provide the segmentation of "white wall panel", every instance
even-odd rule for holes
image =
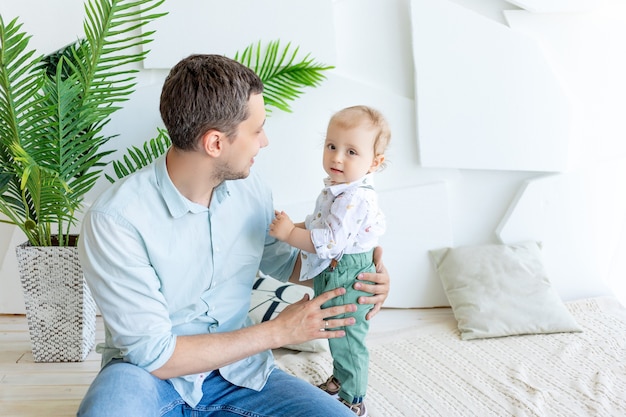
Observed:
[[[626,178],[626,160],[617,163],[597,167],[578,172],[546,176],[526,181],[495,232],[503,243],[513,243],[526,240],[539,241],[543,243],[544,260],[552,282],[563,299],[570,300],[595,295],[610,294],[608,278],[616,259],[624,258],[626,254],[618,252],[626,220],[626,189],[623,185]]]
[[[441,182],[413,187],[379,192],[380,206],[387,216],[388,228],[387,233],[381,238],[380,243],[384,250],[383,260],[389,271],[392,282],[389,297],[385,303],[386,307],[428,307],[449,305],[442,284],[435,271],[428,255],[429,250],[453,245],[453,239],[446,184]]]
[[[300,46],[300,51],[311,55],[324,64],[333,65],[335,61],[333,11],[331,0],[181,0],[165,1],[162,9],[170,13],[156,21],[149,27],[156,30],[155,41],[147,46],[151,51],[144,63],[144,68],[170,68],[183,58],[193,53],[209,53],[220,54],[232,57],[238,51],[242,52],[248,45],[259,41],[263,44],[279,39],[284,46],[290,41],[294,46]]]
[[[623,121],[626,113],[626,50],[623,46],[626,35],[626,2],[620,1],[605,2],[605,7],[597,7],[589,13],[560,13],[538,14],[522,11],[505,11],[506,19],[514,30],[537,40],[571,99],[576,114],[570,139],[570,152],[568,164],[569,169],[583,167],[601,160],[618,158],[626,156],[626,125]]]
[[[0,265],[2,265],[6,256],[7,252],[15,249],[11,245],[12,236],[15,226],[10,225],[0,222]],[[0,217],[1,218],[5,217]]]
[[[29,42],[29,49],[34,48],[40,54],[48,54],[84,36],[83,25],[84,13],[83,0],[57,0],[53,1],[45,0],[0,0],[0,11],[5,25],[18,16],[23,30],[32,36]]]
[[[0,237],[0,248],[3,252],[0,256],[0,313],[25,314],[25,305],[18,272],[17,259],[15,252],[16,246],[26,241],[26,237],[17,227],[8,225],[0,224],[0,231],[2,234]]]
[[[615,251],[613,256],[610,260],[610,269],[608,279],[608,284],[616,296],[622,304],[626,305],[626,279],[625,281],[626,273],[626,218],[623,224],[622,223],[621,232],[619,237],[619,241],[615,247]]]
[[[418,134],[421,162],[424,167],[444,167],[533,171],[560,171],[566,166],[570,123],[570,110],[568,100],[535,40],[447,0],[413,0],[411,15],[413,26],[413,51],[415,60]]]
[[[415,91],[413,61],[411,52],[411,32],[408,0],[345,0],[335,3],[334,10],[336,39],[337,61],[336,73],[366,84],[374,84],[390,92],[413,99]],[[383,22],[394,22],[392,30]]]
[[[588,11],[595,9],[608,1],[605,0],[505,0],[509,3],[520,7],[534,13],[574,13]]]

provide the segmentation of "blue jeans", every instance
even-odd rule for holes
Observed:
[[[185,403],[168,381],[160,380],[141,368],[125,362],[117,361],[109,364],[102,369],[91,385],[80,406],[77,416],[98,417],[111,416],[154,417],[193,416],[198,417],[221,416],[272,417],[343,417],[354,417],[353,413],[337,400],[313,385],[277,369],[273,369],[265,386],[260,392],[236,386],[223,379],[217,371],[212,372],[203,383],[204,396],[198,405],[192,408]]]

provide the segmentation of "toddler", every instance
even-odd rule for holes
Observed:
[[[384,166],[385,159],[384,152],[390,140],[390,131],[387,121],[379,111],[366,106],[352,106],[333,114],[328,124],[323,153],[323,167],[328,176],[324,181],[324,187],[317,199],[314,212],[307,216],[304,223],[294,224],[285,212],[277,212],[270,228],[270,235],[301,250],[302,266],[300,280],[314,279],[313,284],[316,295],[338,287],[345,287],[345,295],[331,300],[323,307],[353,303],[357,305],[357,310],[354,314],[355,324],[345,328],[345,337],[328,339],[333,361],[333,374],[320,387],[332,395],[336,396],[358,416],[368,416],[363,400],[367,389],[369,356],[364,338],[369,328],[369,322],[364,318],[370,306],[357,304],[357,298],[369,294],[355,290],[353,285],[357,276],[362,272],[374,272],[372,253],[385,229],[385,217],[378,207],[377,196],[373,184],[373,174]],[[332,317],[325,322],[328,329],[332,329]]]

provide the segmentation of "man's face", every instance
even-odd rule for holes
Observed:
[[[245,178],[249,175],[251,167],[254,163],[254,158],[262,148],[268,145],[268,139],[264,130],[264,125],[266,118],[264,100],[262,94],[253,94],[248,101],[248,105],[250,116],[238,125],[235,139],[234,138],[225,145],[225,150],[220,168],[220,173],[224,180],[232,180]]]

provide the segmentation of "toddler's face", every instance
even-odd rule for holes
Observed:
[[[376,170],[380,163],[380,159],[375,156],[374,149],[375,130],[368,126],[357,126],[349,128],[345,128],[332,123],[328,126],[323,155],[323,165],[324,169],[334,183],[346,183],[355,181],[368,173]]]

